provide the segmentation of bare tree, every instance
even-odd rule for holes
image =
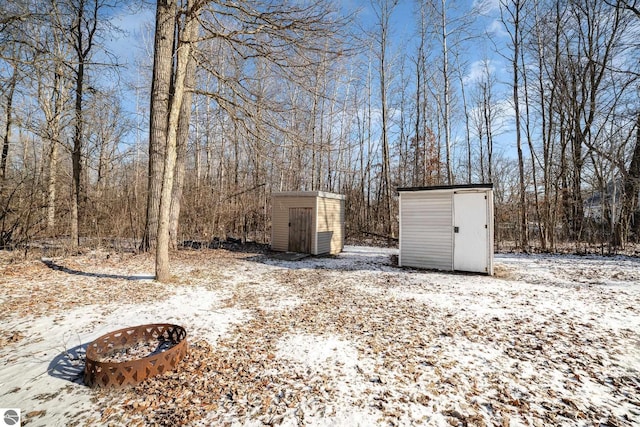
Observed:
[[[157,236],[156,263],[156,280],[165,282],[170,279],[169,262],[170,228],[170,213],[177,154],[176,150],[178,135],[179,122],[185,95],[185,81],[187,77],[192,44],[196,40],[192,38],[197,31],[197,18],[198,10],[194,5],[194,0],[188,0],[186,6],[184,14],[184,23],[179,32],[179,36],[176,46],[176,62],[174,88],[170,103],[167,124],[164,165],[162,179],[162,188],[159,209],[159,214]],[[157,58],[157,49],[154,54],[154,64],[158,60],[167,60],[164,58]],[[162,33],[161,37],[167,35]]]
[[[177,8],[177,0],[157,0],[153,72],[152,79],[150,109],[148,182],[146,220],[141,248],[145,250],[155,248],[158,228],[159,214],[166,143],[167,139],[167,127],[171,96],[173,89],[173,64],[174,42]]]
[[[640,219],[638,214],[640,186],[640,114],[638,112],[635,127],[636,137],[630,163],[623,176],[622,201],[618,220],[616,223],[613,242],[614,246],[624,248],[628,240],[633,227],[632,224],[636,222],[635,231],[636,235],[634,240],[640,239],[638,232],[640,228],[637,223]]]
[[[40,210],[36,209],[23,217],[19,207],[24,200],[34,201],[41,199],[40,174],[47,175],[46,161],[55,163],[56,153],[48,153],[49,146],[40,145],[38,139],[32,140],[32,144],[26,145],[24,134],[30,134],[49,142],[51,135],[59,129],[51,118],[53,109],[42,103],[48,92],[44,88],[49,85],[51,74],[50,70],[60,70],[61,66],[55,67],[52,60],[56,53],[52,46],[54,20],[50,14],[41,13],[49,8],[48,2],[37,3],[18,1],[10,4],[0,6],[0,15],[4,18],[0,27],[0,62],[5,70],[11,71],[5,81],[0,74],[0,92],[5,102],[2,144],[0,190],[11,188],[9,194],[3,193],[1,198],[4,211],[0,213],[2,220],[2,235],[22,239],[29,235],[35,235],[40,228],[33,226],[29,231],[21,221],[26,220],[31,224],[41,224]],[[12,176],[7,175],[11,156],[17,157],[21,151],[22,157],[20,164],[15,167]],[[40,102],[47,123],[42,122],[36,109]],[[5,235],[4,226],[10,223],[14,229]],[[20,102],[14,103],[16,95],[20,96]],[[44,152],[36,156],[36,149]],[[4,212],[13,218],[4,217]],[[30,210],[34,206],[29,204]]]
[[[40,38],[36,42],[36,51],[45,53],[35,59],[34,67],[37,81],[37,94],[38,102],[44,116],[41,133],[49,145],[47,155],[47,187],[46,191],[47,229],[49,234],[54,234],[57,221],[58,187],[58,163],[60,155],[60,150],[63,145],[64,129],[69,125],[68,114],[70,108],[69,103],[73,81],[70,69],[67,64],[71,62],[72,48],[65,34],[65,26],[62,21],[62,17],[57,8],[57,3],[53,2],[47,6],[49,11],[44,18],[38,19],[34,26],[40,25],[42,29]]]
[[[440,18],[439,29],[441,34],[442,52],[443,57],[442,64],[442,72],[444,88],[443,99],[443,124],[445,141],[447,180],[447,184],[453,184],[452,158],[451,147],[451,77],[449,69],[449,49],[448,40],[449,36],[446,0],[441,0]]]
[[[0,160],[0,194],[2,193],[2,189],[4,186],[4,182],[6,179],[6,171],[13,121],[13,102],[19,75],[18,63],[17,61],[13,63],[13,69],[6,90],[5,112],[4,123],[5,123],[4,134],[2,140],[2,148]]]
[[[390,167],[389,131],[388,90],[388,63],[387,52],[391,28],[390,27],[390,19],[394,9],[398,5],[398,0],[380,0],[373,4],[377,19],[376,25],[378,30],[376,37],[378,63],[380,93],[381,125],[382,161],[380,192],[382,198],[385,215],[384,220],[384,231],[387,236],[393,237],[391,224],[392,220],[391,186]]]
[[[0,64],[5,63],[0,76],[0,103],[3,107],[3,114],[0,120],[2,124],[0,158],[0,195],[2,195],[7,177],[7,170],[13,129],[16,121],[16,115],[14,102],[17,94],[16,90],[25,73],[24,65],[29,55],[25,52],[29,47],[25,35],[25,21],[31,18],[33,14],[28,4],[22,0],[14,3],[0,6]]]
[[[85,73],[95,45],[95,38],[98,27],[98,14],[102,5],[99,0],[74,0],[68,6],[72,14],[72,20],[68,31],[69,42],[73,47],[76,56],[74,73],[75,93],[75,100],[74,105],[75,117],[72,152],[72,178],[71,223],[70,237],[72,246],[77,248],[79,244],[79,226],[82,197],[81,181],[82,169],[83,133],[84,121],[83,98],[86,80]]]
[[[516,143],[516,147],[518,159],[519,189],[520,242],[521,248],[525,251],[529,251],[528,232],[528,211],[526,203],[526,191],[524,171],[524,160],[522,146],[522,129],[520,111],[520,82],[521,66],[520,64],[522,44],[522,27],[523,0],[501,0],[500,5],[501,9],[502,21],[506,28],[509,34],[513,55],[511,59],[512,69],[512,83],[513,97],[512,97],[514,112]]]
[[[486,148],[486,178],[487,182],[494,182],[494,122],[497,114],[495,106],[494,92],[495,88],[495,81],[492,77],[489,67],[489,63],[485,61],[483,66],[484,72],[482,79],[479,83],[481,92],[480,99],[481,104],[480,108],[481,114],[479,129],[479,135],[481,135],[483,130],[486,141],[486,146],[482,145]],[[484,164],[483,156],[481,156],[481,164]],[[484,173],[482,175],[484,180]]]
[[[637,57],[637,1],[631,0],[538,1],[502,0],[502,18],[509,48],[503,51],[509,64],[509,82],[499,81],[492,58],[485,60],[479,78],[471,78],[465,59],[474,26],[468,3],[445,0],[419,3],[415,50],[393,52],[392,28],[399,1],[373,0],[363,5],[375,14],[375,28],[363,41],[370,48],[354,51],[341,40],[344,21],[330,0],[229,2],[205,0],[160,0],[152,86],[147,191],[143,182],[146,156],[140,153],[139,137],[131,141],[131,125],[120,108],[124,94],[111,90],[109,80],[96,75],[107,8],[117,0],[19,0],[0,4],[0,179],[2,183],[0,241],[5,243],[37,236],[55,236],[75,223],[74,246],[80,237],[100,237],[105,230],[142,239],[143,249],[156,249],[158,279],[168,278],[168,255],[183,239],[236,238],[268,242],[270,190],[314,190],[343,192],[349,199],[346,221],[350,231],[394,235],[393,185],[427,185],[481,179],[495,183],[497,218],[510,226],[499,228],[501,245],[514,240],[520,247],[553,250],[570,238],[578,251],[599,237],[612,251],[638,239],[638,191],[640,148],[636,86],[639,76]],[[515,122],[514,144],[503,153],[499,135],[503,121],[503,88],[507,87]],[[600,194],[601,216],[591,205]],[[193,34],[186,34],[187,22],[192,23]],[[168,250],[163,237],[168,223]],[[162,221],[169,205],[168,222]]]
[[[616,223],[613,241],[614,246],[624,248],[632,231],[635,231],[635,240],[640,242],[640,213],[638,213],[640,204],[640,109],[636,104],[636,121],[635,126],[636,138],[628,168],[627,169],[621,168],[623,172],[623,188],[621,208],[618,221]],[[620,1],[617,6],[629,10],[634,14],[636,18],[640,19],[640,8],[636,0]],[[634,81],[640,77],[640,72],[636,69]],[[636,227],[631,227],[634,222]]]
[[[188,61],[186,65],[184,87],[184,98],[181,105],[177,134],[176,163],[174,175],[175,175],[175,182],[172,190],[170,220],[170,225],[171,247],[176,249],[178,244],[178,229],[185,174],[185,170],[187,158],[187,150],[191,118],[193,92],[195,87],[196,75],[196,62],[192,52],[193,46],[189,51]],[[192,42],[197,39],[198,31],[198,27],[193,21],[195,20],[189,20],[189,29],[184,22],[184,36]]]

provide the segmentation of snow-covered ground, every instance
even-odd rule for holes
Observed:
[[[179,424],[253,426],[268,424],[333,426],[408,425],[546,426],[551,425],[640,425],[640,259],[624,257],[496,255],[496,277],[403,269],[393,266],[392,257],[398,250],[348,246],[340,256],[284,261],[262,254],[215,250],[178,252],[171,261],[175,279],[168,285],[152,281],[153,259],[147,255],[94,253],[78,257],[10,262],[10,254],[0,252],[0,408],[20,408],[25,425],[175,425]],[[177,370],[122,391],[92,390],[82,384],[83,346],[111,330],[148,323],[175,323],[187,328],[190,351]]]

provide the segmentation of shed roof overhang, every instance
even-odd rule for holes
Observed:
[[[273,192],[272,195],[274,197],[315,197],[335,199],[341,200],[345,200],[347,196],[339,194],[320,191],[288,191],[286,192]]]
[[[396,188],[398,192],[426,191],[444,190],[448,190],[479,189],[493,189],[493,183],[481,183],[477,184],[470,184],[448,185],[425,186],[415,187],[402,187]]]

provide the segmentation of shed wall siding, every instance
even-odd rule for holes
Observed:
[[[344,235],[343,227],[344,221],[344,200],[325,198],[318,198],[317,205],[317,239],[318,244],[317,249],[317,254],[327,254],[325,253],[336,254],[343,250]]]
[[[453,227],[452,194],[447,192],[441,192],[423,193],[418,192],[414,193],[401,193],[400,265],[423,268],[453,270]]]
[[[289,240],[289,208],[307,207],[313,209],[312,217],[316,215],[315,210],[315,197],[293,197],[287,196],[283,197],[273,196],[272,201],[272,233],[271,246],[274,251],[287,251]],[[316,232],[313,226],[311,232],[312,238],[311,247],[315,248]]]

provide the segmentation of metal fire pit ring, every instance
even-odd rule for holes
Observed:
[[[89,344],[86,351],[84,378],[85,384],[91,387],[108,388],[117,388],[136,384],[146,379],[175,369],[178,363],[183,359],[187,352],[186,330],[180,326],[172,324],[147,324],[113,331],[98,338]],[[164,351],[140,358],[125,360],[121,362],[103,361],[109,354],[129,348],[141,343],[152,342],[150,341],[168,342],[170,347]]]

